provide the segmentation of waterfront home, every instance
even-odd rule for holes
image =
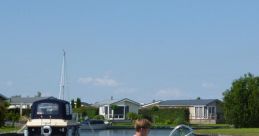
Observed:
[[[193,100],[174,100],[158,101],[144,105],[143,104],[142,108],[149,108],[155,106],[159,107],[160,108],[188,108],[189,110],[190,115],[189,116],[190,123],[195,124],[214,124],[219,123],[223,121],[223,110],[221,107],[222,102],[220,100],[216,99],[197,99]]]
[[[33,102],[44,99],[49,98],[47,97],[37,97],[39,96],[31,97],[24,97],[18,96],[14,96],[10,98],[9,103],[10,101],[10,107],[9,105],[8,109],[17,109],[15,108],[21,109],[19,108],[24,109],[30,109]]]
[[[140,103],[137,102],[129,99],[127,98],[123,98],[125,99],[117,100],[111,99],[107,101],[98,102],[93,105],[94,106],[99,108],[99,115],[103,115],[107,120],[126,120],[127,118],[127,113],[131,112],[134,113],[138,114],[138,110],[139,110],[141,106]],[[117,108],[112,108],[115,107]]]

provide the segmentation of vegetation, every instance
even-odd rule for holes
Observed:
[[[19,121],[20,115],[17,113],[13,111],[9,111],[6,116],[7,116],[7,119],[11,121],[12,121],[12,127],[14,127],[14,123],[18,121]]]
[[[73,110],[75,107],[75,103],[73,98],[71,101],[71,106]]]
[[[237,128],[238,128],[259,127],[259,97],[259,77],[255,77],[255,76],[249,73],[244,75],[244,76],[233,82],[231,88],[227,90],[223,93],[224,97],[224,115],[227,123],[232,124]]]
[[[142,116],[132,112],[128,112],[130,113],[127,113],[127,118],[132,121],[138,119],[142,117]]]
[[[98,108],[94,107],[81,107],[79,108],[75,108],[74,111],[75,112],[79,114],[80,116],[81,114],[81,119],[79,120],[83,120],[86,116],[89,118],[94,118],[97,114],[98,116]]]
[[[6,111],[6,107],[4,103],[0,101],[0,127],[4,125],[4,121],[6,114],[5,116]]]
[[[102,120],[104,120],[105,119],[103,115],[97,115],[93,117],[93,119]]]
[[[202,134],[215,135],[219,135],[219,134],[223,135],[240,136],[259,136],[259,128],[224,128],[220,129],[198,129],[193,132],[196,134]]]
[[[0,133],[5,133],[16,132],[21,128],[7,126],[3,126],[5,127],[0,127]]]
[[[76,108],[80,108],[81,106],[81,99],[79,98],[77,98],[76,103]]]
[[[150,120],[154,123],[159,124],[173,125],[184,124],[188,124],[189,120],[189,110],[185,108],[178,108],[164,109],[156,107],[152,107],[152,108],[145,109],[141,109],[139,112],[142,117]]]

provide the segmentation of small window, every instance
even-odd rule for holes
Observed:
[[[70,115],[70,108],[69,104],[66,104],[66,115]]]

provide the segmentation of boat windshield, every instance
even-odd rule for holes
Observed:
[[[58,106],[59,108],[58,104],[54,103],[40,103],[39,105],[38,103],[37,110],[37,115],[55,115],[59,114],[59,111],[58,108],[59,110]]]

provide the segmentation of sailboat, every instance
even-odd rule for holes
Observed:
[[[80,135],[79,130],[79,123],[72,119],[72,108],[69,102],[64,100],[65,76],[65,51],[63,51],[63,60],[61,72],[60,90],[59,95],[59,99],[52,97],[34,102],[32,105],[31,115],[31,119],[27,121],[26,125],[26,129],[24,131],[24,136],[78,136]]]

